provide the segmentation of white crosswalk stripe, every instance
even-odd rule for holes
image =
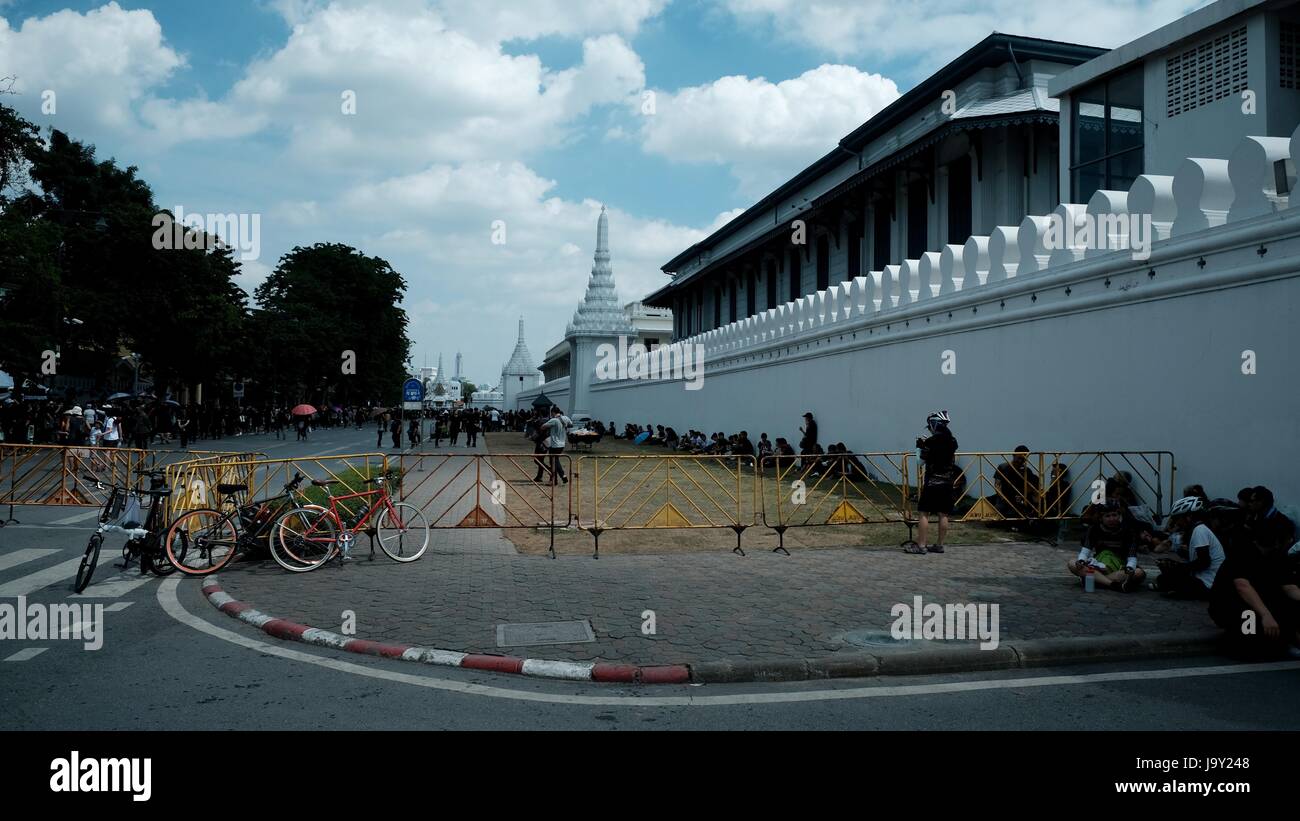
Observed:
[[[147,583],[154,577],[148,576],[141,576],[134,572],[127,575],[118,575],[106,578],[101,581],[95,577],[105,568],[101,567],[96,570],[96,576],[92,578],[91,584],[80,594],[74,594],[68,597],[73,599],[88,598],[118,598]]]
[[[27,595],[51,585],[59,584],[71,586],[82,557],[73,558],[6,582],[0,585],[0,598],[13,598]]]
[[[55,549],[44,549],[26,548],[0,554],[0,572],[30,561],[60,552]]]
[[[28,660],[44,652],[50,648],[44,647],[28,647],[20,650],[4,659],[7,662],[19,662]]]
[[[58,526],[61,525],[69,525],[80,522],[89,521],[97,518],[100,513],[100,509],[92,509],[94,510],[82,511],[77,513],[60,519],[52,520],[49,524]]]

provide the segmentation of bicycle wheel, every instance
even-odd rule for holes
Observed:
[[[412,562],[420,558],[427,549],[429,541],[429,528],[426,516],[416,507],[407,503],[393,503],[391,509],[385,508],[379,516],[376,527],[376,536],[383,552],[396,562]]]
[[[177,567],[167,555],[161,542],[165,533],[154,534],[152,532],[141,549],[141,557],[142,565],[146,563],[149,571],[160,577],[164,577],[170,575],[176,571]]]
[[[333,515],[329,510],[314,505],[290,509],[279,518],[274,526],[269,540],[272,557],[283,568],[291,572],[308,572],[325,564],[336,552],[338,540],[338,525]]]
[[[185,513],[174,521],[164,537],[164,551],[167,558],[176,569],[185,574],[199,576],[214,573],[226,566],[236,555],[239,535],[236,527],[227,515],[212,509],[199,509]]]
[[[87,587],[95,570],[103,540],[103,535],[97,532],[91,536],[77,572],[74,584],[74,592],[81,593]]]

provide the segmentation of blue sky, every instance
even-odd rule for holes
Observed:
[[[260,255],[245,263],[241,284],[251,291],[293,245],[338,240],[387,259],[406,276],[416,365],[463,350],[469,378],[493,384],[514,343],[515,318],[524,315],[535,360],[558,340],[586,286],[599,207],[609,206],[616,282],[626,302],[664,283],[658,266],[742,210],[935,69],[994,30],[1064,40],[1078,33],[1077,9],[999,0],[367,0],[168,0],[100,2],[0,0],[0,76],[18,75],[18,110],[42,126],[60,128],[125,165],[138,165],[163,207],[182,206],[187,212],[260,214]],[[1089,45],[1118,46],[1205,3],[1194,0],[1096,0],[1089,5]],[[356,114],[344,114],[339,100],[347,90],[356,93]],[[497,220],[507,228],[503,245],[490,241]],[[46,91],[55,92],[55,113],[41,110]]]

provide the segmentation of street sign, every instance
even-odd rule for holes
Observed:
[[[418,401],[407,401],[403,403],[403,409],[406,411],[418,411],[423,410],[423,403]]]
[[[240,399],[244,398],[244,383],[241,381],[233,383],[233,391],[232,389],[233,398]]]
[[[417,379],[409,379],[404,383],[403,390],[403,402],[420,402],[424,399],[425,391],[423,383]]]

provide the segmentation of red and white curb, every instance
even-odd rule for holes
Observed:
[[[333,632],[292,622],[266,614],[228,595],[215,580],[209,579],[201,589],[210,604],[222,612],[260,629],[273,637],[362,654],[379,656],[427,664],[565,680],[618,683],[675,684],[690,683],[690,670],[686,665],[644,666],[592,662],[583,663],[467,653],[399,644],[388,644],[344,636]]]

